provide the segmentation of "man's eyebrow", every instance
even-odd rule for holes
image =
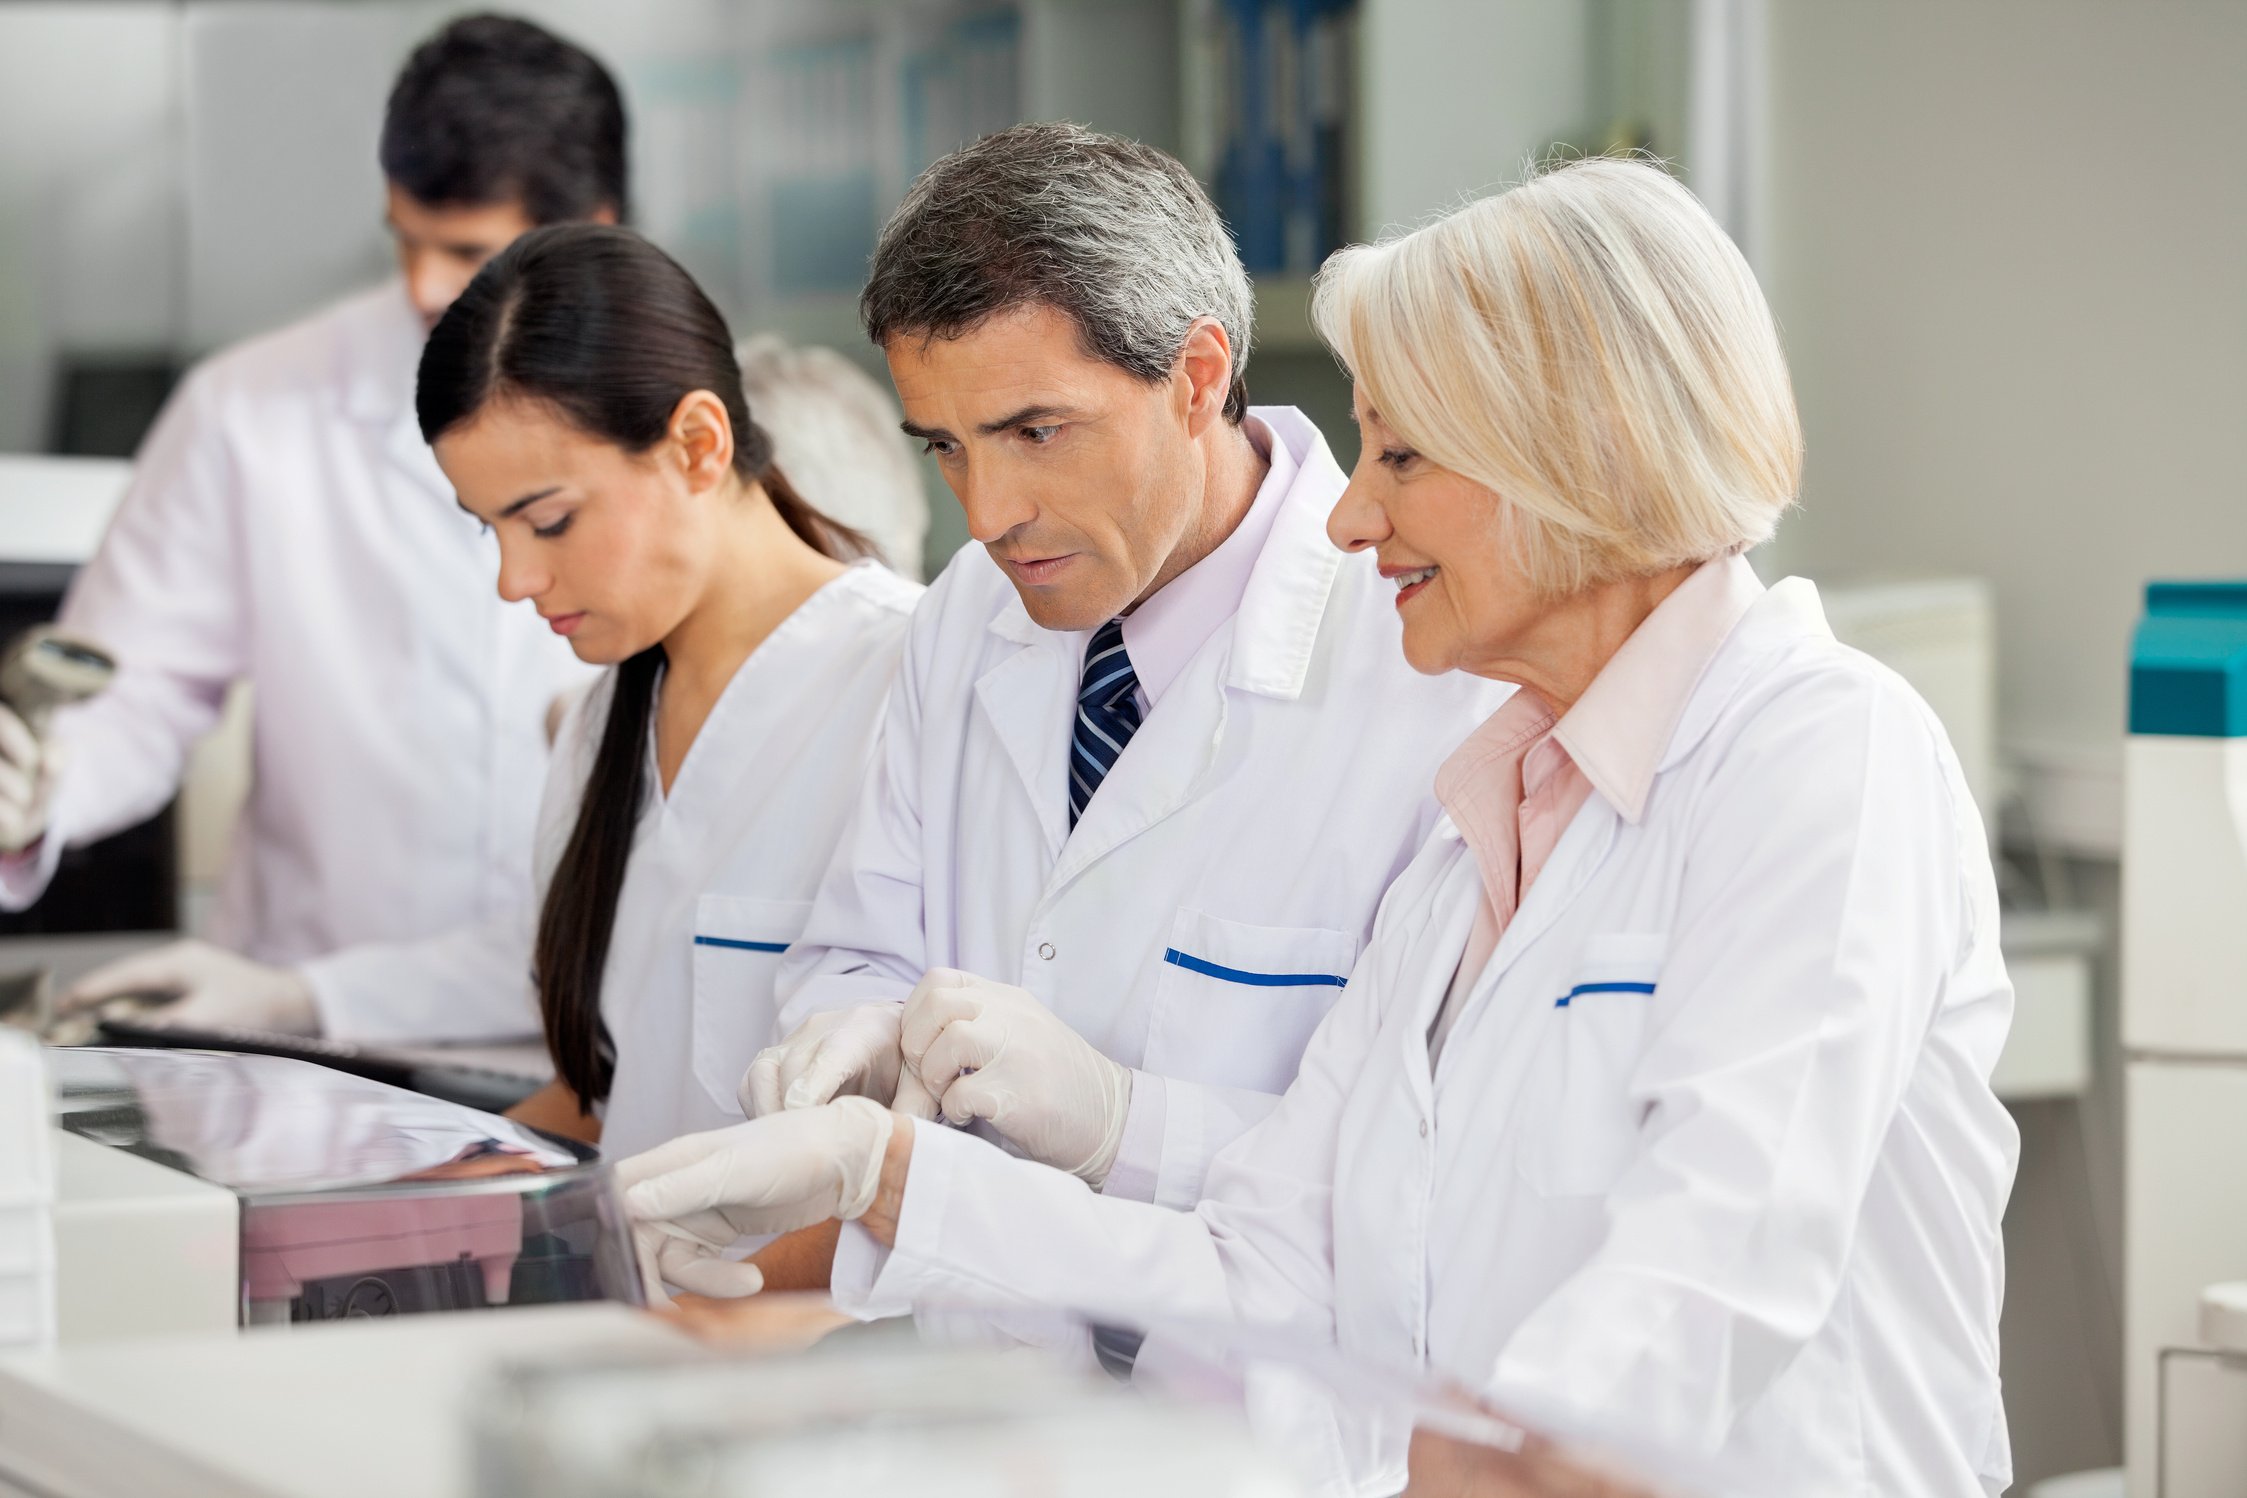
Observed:
[[[978,430],[985,435],[992,435],[1016,427],[1040,424],[1046,418],[1063,417],[1073,414],[1070,409],[1059,405],[1045,404],[1025,407],[996,420],[980,424]]]
[[[900,422],[900,428],[905,435],[920,441],[931,442],[942,440],[952,440],[950,433],[940,428],[924,428],[909,420]]]

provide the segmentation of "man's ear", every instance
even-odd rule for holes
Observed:
[[[1178,355],[1177,370],[1186,388],[1189,434],[1199,437],[1214,422],[1221,419],[1233,382],[1233,353],[1225,328],[1213,318],[1198,319],[1189,331]]]

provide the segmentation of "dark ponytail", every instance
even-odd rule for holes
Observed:
[[[665,438],[678,402],[695,390],[716,394],[730,416],[736,471],[761,487],[790,531],[823,554],[838,560],[875,554],[870,541],[809,505],[774,464],[771,437],[751,419],[729,330],[716,308],[678,263],[627,229],[581,224],[544,228],[525,235],[486,265],[436,326],[421,357],[416,403],[421,434],[431,443],[499,400],[528,400],[549,407],[577,429],[639,454]],[[586,1112],[609,1094],[616,1052],[601,1015],[601,990],[617,904],[648,792],[646,761],[663,650],[654,645],[616,666],[605,724],[571,836],[547,888],[536,937],[534,963],[546,1037],[557,1071]]]

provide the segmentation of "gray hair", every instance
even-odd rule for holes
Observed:
[[[929,508],[914,445],[900,431],[901,412],[889,391],[839,352],[819,346],[793,346],[769,332],[745,339],[735,349],[749,406],[773,442],[775,462],[796,489],[827,516],[858,531],[874,542],[890,569],[917,581],[922,575],[922,552],[929,524]]]
[[[899,334],[939,338],[957,336],[1010,307],[1044,304],[1075,322],[1087,354],[1151,383],[1168,379],[1194,322],[1208,318],[1222,325],[1230,344],[1233,370],[1224,413],[1236,423],[1244,416],[1254,306],[1249,281],[1223,220],[1199,183],[1179,161],[1154,148],[1064,122],[1016,125],[939,159],[918,177],[882,231],[859,307],[867,332],[878,345]]]

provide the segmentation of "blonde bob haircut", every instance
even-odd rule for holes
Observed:
[[[1494,491],[1513,552],[1529,585],[1546,598],[1742,551],[1767,539],[1798,492],[1803,438],[1775,322],[1743,256],[1698,200],[1656,164],[1595,157],[1555,167],[1508,191],[1473,202],[1405,236],[1337,252],[1319,273],[1312,318],[1384,424],[1430,462]]]

